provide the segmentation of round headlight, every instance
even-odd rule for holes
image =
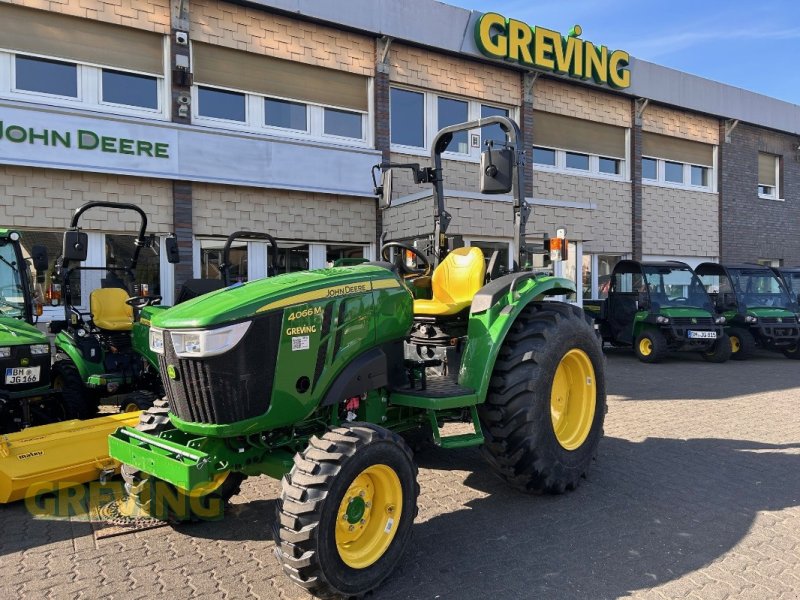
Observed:
[[[20,235],[19,233],[15,231],[16,232],[11,232],[9,236],[11,240],[15,242],[20,240]]]
[[[722,316],[720,316],[715,319],[715,323],[718,324],[725,324],[726,322],[726,317]]]

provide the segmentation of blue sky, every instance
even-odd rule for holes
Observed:
[[[771,96],[800,105],[800,0],[661,0],[444,0],[449,4],[485,12],[493,12],[566,33],[575,23],[582,26],[584,39],[616,49],[622,49],[639,58],[707,78]]]

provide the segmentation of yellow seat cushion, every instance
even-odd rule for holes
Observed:
[[[424,316],[444,316],[453,315],[469,307],[474,296],[484,284],[486,266],[483,254],[479,247],[464,247],[453,250],[434,271],[431,281],[432,299],[422,299],[414,301],[414,314]]]
[[[94,325],[101,329],[113,331],[128,331],[132,329],[133,319],[133,308],[125,303],[129,296],[127,292],[120,288],[104,288],[93,290],[90,295],[90,310]]]

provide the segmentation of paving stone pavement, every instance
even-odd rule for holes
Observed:
[[[777,355],[762,354],[752,361],[711,365],[693,356],[679,356],[659,365],[642,365],[625,351],[607,352],[609,409],[598,459],[586,481],[574,492],[559,497],[523,495],[510,489],[492,475],[477,450],[445,451],[433,448],[418,454],[421,490],[419,514],[404,562],[372,597],[383,599],[583,599],[628,598],[655,599],[800,599],[800,364]],[[224,521],[157,529],[96,541],[87,523],[33,519],[20,503],[0,508],[0,598],[223,598],[308,599],[307,595],[285,578],[274,557],[270,531],[279,484],[264,477],[246,481]]]

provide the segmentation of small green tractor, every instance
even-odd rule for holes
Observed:
[[[699,265],[695,271],[707,288],[717,308],[727,318],[726,331],[729,337],[732,351],[731,358],[742,361],[753,356],[758,348],[783,353],[787,358],[800,359],[800,327],[797,302],[793,300],[783,281],[771,267],[755,264],[725,265],[707,262]]]
[[[64,235],[62,259],[59,266],[65,310],[65,320],[50,322],[50,332],[55,334],[56,359],[52,366],[53,388],[60,391],[66,404],[71,407],[74,417],[84,419],[95,416],[102,398],[120,394],[123,404],[120,408],[124,411],[148,408],[164,391],[159,372],[157,356],[148,348],[149,324],[154,315],[167,308],[160,306],[161,296],[146,294],[131,296],[128,289],[136,280],[136,269],[140,251],[153,245],[154,239],[146,235],[147,217],[140,207],[132,204],[103,202],[89,202],[78,208],[72,218],[70,228]],[[88,236],[79,227],[80,217],[93,208],[135,212],[141,221],[130,263],[123,267],[91,267],[80,264],[87,259]],[[84,271],[106,272],[107,276],[100,288],[91,291],[88,311],[82,311],[73,291],[74,276]],[[165,242],[169,263],[176,263],[179,259],[176,239],[171,235]]]
[[[491,468],[511,486],[528,493],[561,493],[578,485],[595,457],[606,411],[604,364],[600,343],[579,308],[547,298],[574,293],[575,285],[567,280],[518,270],[498,277],[478,248],[453,247],[446,233],[451,217],[445,208],[441,157],[455,133],[498,124],[509,138],[503,148],[487,147],[481,157],[481,190],[485,193],[513,193],[516,265],[523,264],[525,227],[530,210],[523,196],[519,127],[507,117],[491,117],[442,129],[433,140],[432,166],[383,164],[372,171],[382,170],[382,185],[375,184],[383,209],[391,205],[392,172],[408,168],[417,183],[432,183],[435,222],[428,252],[395,241],[381,248],[386,258],[392,245],[404,259],[279,275],[209,293],[153,316],[149,348],[158,355],[167,397],[145,413],[138,427],[118,429],[109,439],[110,454],[121,462],[131,500],[160,518],[219,517],[218,513],[197,514],[235,494],[243,477],[263,474],[283,480],[273,527],[278,559],[291,580],[318,596],[358,596],[376,588],[396,567],[406,547],[417,511],[417,467],[406,438],[426,434],[444,449],[480,446]],[[405,252],[417,256],[419,268],[409,267]],[[411,291],[427,288],[426,298],[415,298]],[[454,433],[451,423],[462,423]]]
[[[632,347],[639,360],[646,363],[660,362],[671,351],[700,352],[705,360],[712,362],[725,362],[731,355],[730,344],[724,330],[726,317],[716,314],[711,300],[701,282],[688,265],[679,261],[656,262],[641,262],[623,259],[617,263],[611,275],[608,297],[602,301],[584,301],[584,310],[595,319],[603,341],[619,347]]]
[[[0,229],[0,363],[4,375],[0,389],[0,434],[14,432],[31,426],[59,421],[70,415],[68,408],[50,394],[50,366],[51,362],[50,345],[45,334],[34,326],[36,319],[41,312],[41,304],[36,301],[29,263],[29,259],[41,277],[47,269],[47,252],[43,246],[33,246],[30,257],[26,257],[20,242],[21,234],[14,230]]]

